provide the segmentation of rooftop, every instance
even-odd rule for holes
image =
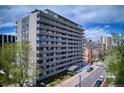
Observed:
[[[66,18],[52,11],[48,9],[42,10],[44,11],[36,9],[35,10],[30,13],[32,13],[39,12],[37,11],[43,12],[52,16],[56,18],[59,18],[64,19],[64,20],[69,22],[76,26],[79,26],[77,27],[82,28],[82,26]]]

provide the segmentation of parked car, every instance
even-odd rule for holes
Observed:
[[[87,72],[90,72],[95,68],[91,67],[87,69]]]

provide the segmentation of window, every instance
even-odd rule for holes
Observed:
[[[47,59],[46,62],[49,62],[49,59]]]
[[[12,36],[12,42],[15,42],[16,38],[15,36]]]
[[[40,76],[43,76],[43,73],[40,73]]]
[[[52,46],[54,43],[55,42],[51,42]]]
[[[26,37],[22,37],[23,41],[25,38]]]
[[[49,74],[49,71],[47,71],[46,74]]]
[[[59,47],[55,47],[56,51],[58,48]]]
[[[50,61],[53,61],[55,59],[51,58]]]
[[[49,53],[47,53],[46,56],[49,56]]]
[[[4,38],[4,42],[7,42],[7,36],[5,34]]]
[[[46,64],[46,68],[49,68],[51,66],[47,65]]]
[[[39,53],[41,54],[37,54],[37,57],[43,57],[43,54]]]
[[[49,50],[49,47],[46,47],[46,50]]]
[[[26,34],[28,34],[28,31],[25,31]]]
[[[50,50],[54,50],[54,47],[50,47]]]
[[[38,63],[43,63],[43,60],[37,60]]]
[[[59,16],[54,14],[54,17],[57,18],[59,18],[57,17]]]
[[[67,48],[65,47],[61,47],[62,50]]]
[[[50,53],[50,56],[53,56],[54,54],[55,53]]]

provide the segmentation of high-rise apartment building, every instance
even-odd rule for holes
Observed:
[[[0,47],[4,47],[4,44],[7,43],[15,43],[16,41],[16,36],[14,35],[1,34],[0,35]]]
[[[106,50],[112,47],[112,38],[110,37],[103,37],[101,38],[102,50],[104,54],[105,51]]]
[[[82,64],[84,60],[83,57],[83,40],[82,38],[84,34],[84,29],[79,25],[57,14],[50,10],[47,9],[43,11],[39,10],[36,10],[30,13],[28,16],[21,19],[17,21],[17,41],[19,42],[23,40],[27,40],[30,41],[31,46],[34,52],[33,63],[36,64],[32,66],[37,66],[35,65],[39,64],[41,71],[39,78],[41,80],[45,78],[61,72],[68,69],[70,67],[74,65],[78,65]]]

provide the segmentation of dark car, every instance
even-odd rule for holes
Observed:
[[[93,70],[95,68],[91,67],[87,69],[87,72],[89,72]]]
[[[104,76],[100,76],[98,80],[96,82],[94,86],[95,87],[100,87],[101,85],[104,80]]]
[[[102,83],[102,81],[101,80],[97,80],[94,86],[95,87],[100,87]]]

